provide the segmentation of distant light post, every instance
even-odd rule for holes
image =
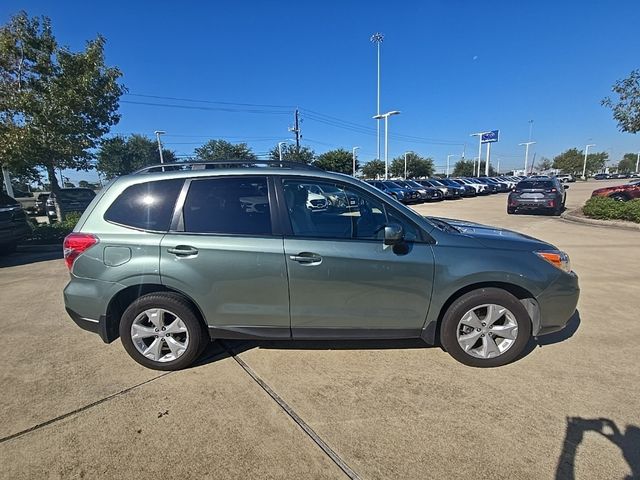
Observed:
[[[415,153],[411,151],[408,151],[404,153],[404,180],[408,179],[407,178],[407,155],[410,153]]]
[[[385,158],[385,180],[388,180],[389,177],[388,172],[388,118],[393,115],[396,115],[402,113],[399,111],[394,111],[390,111],[386,113],[376,115],[372,118],[377,119],[384,119],[385,123],[385,135],[384,133],[385,139],[385,148],[384,146],[385,152],[384,151]]]
[[[162,144],[160,136],[166,134],[166,132],[164,131],[158,130],[154,132],[156,136],[157,140],[158,147],[160,159],[160,164],[164,163],[162,147]]]
[[[377,104],[376,115],[379,116],[380,114],[380,80],[381,78],[380,73],[381,69],[380,60],[380,47],[384,39],[384,35],[378,32],[374,33],[370,39],[376,45],[377,49]],[[380,119],[378,119],[377,124],[377,155],[376,159],[379,160],[380,158]]]
[[[636,169],[635,167],[636,173],[640,173],[639,166],[640,168],[640,152],[638,152],[637,156],[636,165]]]
[[[454,154],[450,154],[448,155],[447,156],[446,174],[447,179],[448,177],[449,179],[450,165],[450,158],[457,156]]]
[[[586,180],[586,169],[588,153],[590,147],[597,146],[594,144],[587,144],[585,149],[585,153],[583,167],[582,180]]]
[[[284,145],[288,142],[278,142],[278,147],[279,161],[282,161],[282,145]]]
[[[353,173],[354,179],[356,176],[356,159],[357,161],[356,151],[361,148],[358,146],[352,148],[352,153],[353,169]]]
[[[474,176],[480,176],[480,169],[482,153],[482,136],[491,132],[478,132],[470,135],[471,136],[478,136],[479,140],[478,157],[477,173],[476,175],[476,170],[475,161],[474,164]]]
[[[525,154],[524,171],[525,177],[527,174],[528,158],[529,150],[529,146],[534,144],[537,142],[528,141],[530,142],[524,142],[519,144],[519,146],[525,146]]]

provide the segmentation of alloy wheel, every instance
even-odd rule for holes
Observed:
[[[457,340],[460,347],[468,354],[474,357],[484,359],[497,357],[503,354],[514,344],[518,334],[518,324],[513,313],[505,307],[497,304],[483,304],[475,307],[464,314],[458,324],[457,331]]]
[[[189,334],[185,324],[177,315],[167,310],[159,308],[146,309],[134,319],[131,328],[131,338],[134,345],[141,354],[150,360],[162,363],[176,360],[186,351],[189,343]]]

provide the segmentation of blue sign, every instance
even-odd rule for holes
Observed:
[[[494,130],[490,132],[488,132],[483,134],[481,138],[481,142],[484,143],[498,142],[499,140],[499,130]]]

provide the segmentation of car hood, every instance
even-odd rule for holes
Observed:
[[[557,249],[553,245],[530,236],[510,230],[457,219],[439,218],[457,228],[461,234],[474,239],[484,246],[490,248],[516,250],[524,250],[531,251]]]

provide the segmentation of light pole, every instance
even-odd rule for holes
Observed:
[[[588,153],[589,148],[595,146],[595,144],[587,144],[585,149],[585,153],[583,167],[582,180],[586,180],[586,168]]]
[[[356,176],[356,159],[357,161],[356,151],[361,148],[358,146],[352,148],[352,153],[353,169],[353,173],[354,179]]]
[[[400,111],[389,111],[389,112],[382,114],[375,115],[373,118],[376,119],[384,119],[385,123],[384,125],[385,135],[384,133],[385,139],[384,141],[385,145],[384,150],[385,150],[384,154],[385,158],[385,180],[388,180],[389,176],[388,175],[388,118],[393,115],[400,114]]]
[[[530,143],[532,136],[532,131],[534,120],[530,120],[528,121],[529,125],[529,136],[528,140]]]
[[[476,170],[475,161],[474,164],[474,175],[480,176],[480,168],[482,152],[482,136],[487,133],[490,133],[488,132],[478,132],[470,135],[471,136],[478,136],[479,140],[478,157],[477,173],[476,175]]]
[[[525,156],[524,169],[524,173],[525,177],[527,175],[528,157],[529,150],[529,146],[534,144],[537,142],[528,141],[530,142],[524,142],[519,144],[519,146],[525,146]]]
[[[450,154],[448,155],[447,156],[446,174],[447,179],[448,177],[449,179],[450,165],[450,158],[457,156],[454,154]]]
[[[282,145],[284,145],[288,142],[278,142],[278,147],[279,161],[282,161]]]
[[[407,156],[409,153],[413,153],[412,151],[408,151],[404,153],[404,180],[408,179],[407,178]]]
[[[638,152],[637,156],[636,165],[636,169],[635,167],[636,173],[640,173],[639,166],[640,168],[640,152]]]
[[[160,164],[164,163],[162,148],[162,144],[161,141],[160,136],[166,134],[166,133],[167,132],[158,130],[154,132],[156,136],[160,158]]]
[[[381,78],[380,73],[381,69],[380,60],[380,47],[384,39],[384,35],[378,32],[374,33],[370,39],[376,45],[377,49],[377,103],[376,116],[380,116],[380,80]],[[380,159],[380,120],[378,117],[377,126],[377,159]]]

